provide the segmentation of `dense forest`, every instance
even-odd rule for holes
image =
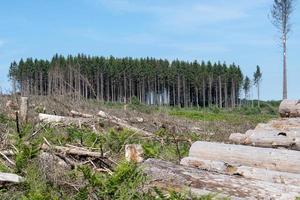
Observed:
[[[25,60],[22,59],[18,62],[13,62],[10,67],[9,76],[13,83],[13,86],[16,91],[20,91],[22,95],[67,95],[76,98],[86,98],[95,99],[103,101],[120,102],[128,103],[134,96],[142,103],[153,105],[170,105],[186,107],[191,106],[200,106],[204,107],[214,105],[220,107],[235,107],[238,103],[243,81],[243,75],[239,67],[233,63],[229,65],[220,62],[216,63],[195,61],[191,62],[175,60],[171,62],[167,60],[150,58],[146,58],[136,59],[128,57],[124,58],[107,57],[93,57],[79,54],[81,55],[67,57],[56,55],[50,60],[40,60],[29,58]]]

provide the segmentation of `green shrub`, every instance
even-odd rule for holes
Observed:
[[[127,130],[126,129],[119,132],[118,132],[115,130],[111,129],[109,132],[102,135],[101,134],[101,139],[100,139],[104,148],[109,151],[111,151],[115,153],[119,153],[124,147],[127,144],[133,143],[137,141],[137,139],[133,137],[136,134],[132,132]]]
[[[21,142],[20,142],[17,147],[18,149],[18,153],[17,151],[15,156],[16,164],[16,170],[17,172],[21,172],[27,165],[29,160],[36,156],[39,150],[39,147],[34,145],[25,144]]]

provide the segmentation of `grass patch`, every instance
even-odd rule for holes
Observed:
[[[211,122],[216,121],[220,121],[232,124],[238,124],[247,121],[254,123],[258,123],[265,122],[273,118],[275,118],[278,116],[275,114],[265,113],[260,110],[261,109],[255,108],[243,108],[230,110],[220,109],[203,109],[199,110],[193,109],[182,109],[174,108],[169,110],[170,115],[189,119],[194,120],[206,121]]]

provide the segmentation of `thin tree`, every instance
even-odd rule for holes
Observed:
[[[243,91],[244,89],[246,104],[247,102],[247,101],[249,98],[249,93],[251,85],[251,82],[249,77],[247,76],[246,75],[243,85]]]
[[[274,0],[274,1],[271,12],[272,18],[272,22],[274,25],[279,31],[281,35],[280,37],[282,45],[283,51],[283,99],[287,99],[287,62],[286,58],[287,50],[287,36],[291,29],[290,18],[292,11],[293,13],[294,4],[295,0]]]
[[[257,88],[258,106],[259,108],[260,106],[260,83],[262,78],[262,74],[259,66],[257,64],[256,71],[254,74],[254,84]]]

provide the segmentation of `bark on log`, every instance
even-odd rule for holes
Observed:
[[[83,113],[72,110],[70,113],[72,117],[76,117],[89,118],[93,118],[94,116],[90,114]]]
[[[281,117],[300,117],[300,101],[298,100],[283,100],[280,105],[279,108],[279,113]]]
[[[202,195],[206,192],[211,193],[219,193],[232,198],[230,199],[273,199],[280,200],[295,199],[300,193],[300,187],[291,185],[279,184],[256,180],[247,179],[235,176],[231,176],[202,170],[195,168],[180,165],[176,165],[172,163],[153,159],[149,159],[143,163],[144,170],[150,177],[150,186],[155,186],[162,189],[169,189],[171,188],[177,191],[186,191],[187,188],[193,193],[197,195]]]
[[[21,121],[26,122],[27,122],[28,118],[28,97],[21,97],[20,113],[20,117]]]
[[[4,173],[0,172],[0,183],[4,182],[15,183],[19,183],[24,181],[24,178],[15,174],[8,173]]]
[[[217,161],[205,160],[191,157],[187,157],[182,159],[180,164],[186,166],[198,168],[204,170],[206,170],[223,174],[232,175],[237,175],[246,178],[264,181],[275,183],[290,185],[300,186],[300,174],[284,172],[282,172],[260,168],[236,165],[237,164],[226,163],[221,161]]]
[[[300,173],[300,155],[298,151],[289,150],[281,149],[275,149],[255,147],[240,145],[236,145],[219,143],[201,142],[200,141],[194,143],[191,147],[189,153],[189,157],[195,157],[200,159],[216,161],[222,161],[226,163],[237,164],[251,167],[264,168],[272,170],[285,172],[296,173]]]
[[[103,111],[98,111],[100,112],[96,115],[107,120],[109,120],[109,121],[122,127],[130,130],[134,132],[136,132],[146,136],[153,136],[153,134],[149,132],[138,128],[133,126],[129,125],[126,121],[111,115],[110,115],[107,113]]]

